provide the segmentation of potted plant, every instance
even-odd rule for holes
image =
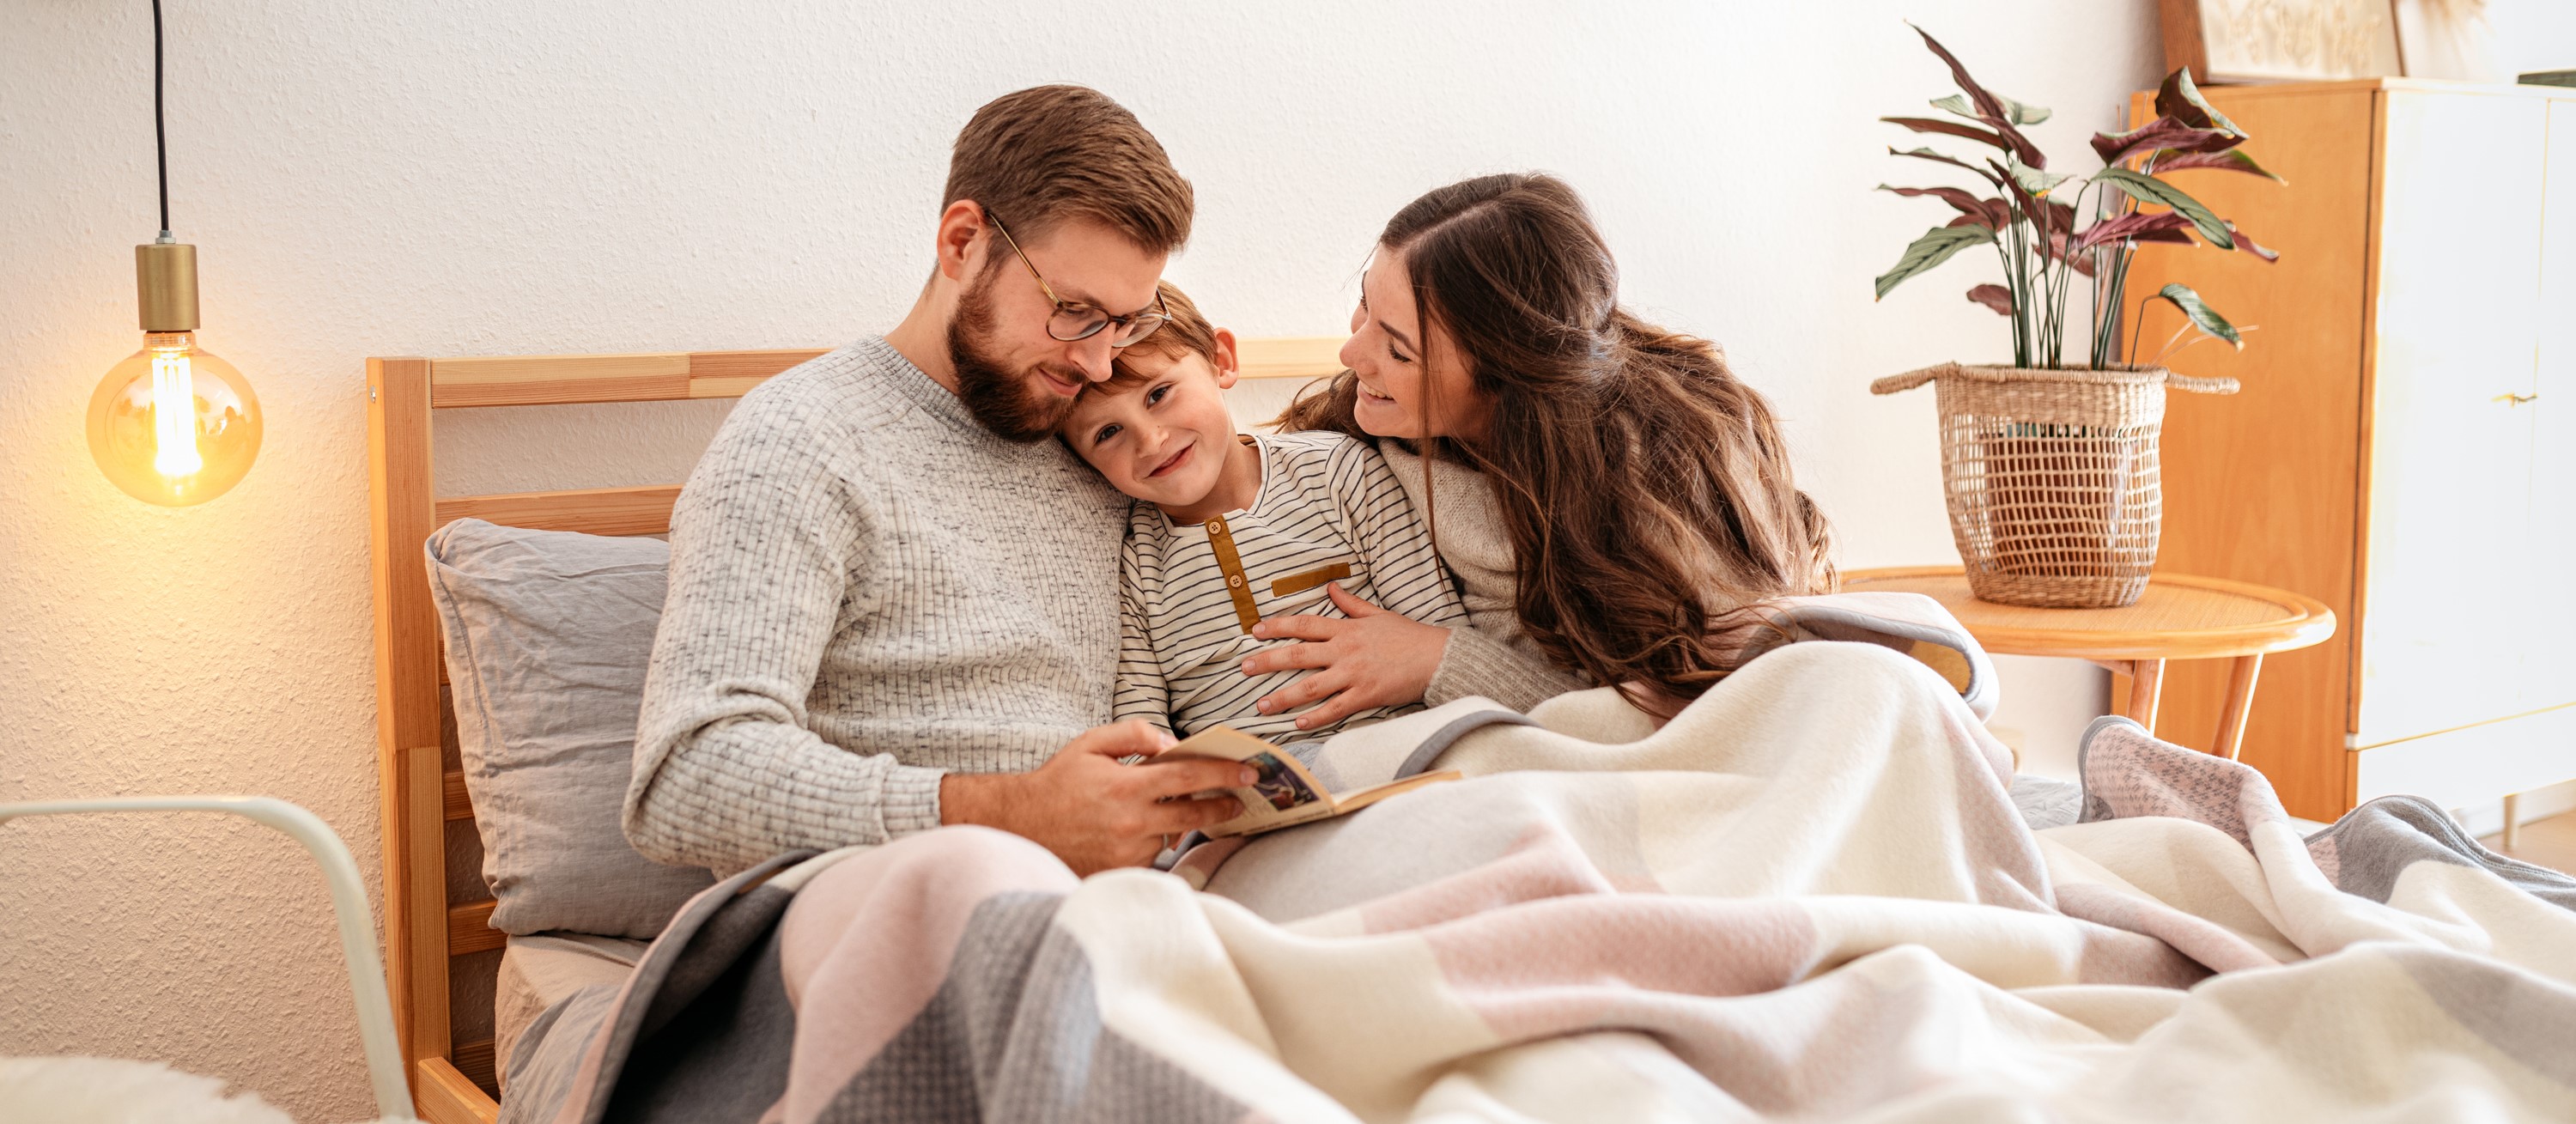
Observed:
[[[2236,381],[2174,375],[2161,365],[2175,350],[2212,338],[2242,349],[2242,333],[2185,286],[2173,283],[2137,302],[2166,301],[2182,311],[2186,324],[2154,358],[2138,362],[2133,328],[2124,363],[2121,333],[2127,274],[2138,243],[2206,244],[2272,261],[2279,257],[2161,176],[2176,170],[2217,169],[2274,178],[2241,148],[2249,136],[2202,97],[2185,67],[2166,77],[2155,100],[2158,118],[2141,128],[2092,138],[2103,167],[2086,178],[2055,172],[2020,127],[2044,122],[2051,111],[1994,94],[1975,81],[1948,49],[1917,27],[1928,47],[1949,66],[1961,92],[1931,102],[1950,117],[1883,117],[1914,132],[1964,138],[1997,150],[1976,163],[1923,147],[1889,153],[1963,168],[1987,182],[1993,196],[1955,187],[1880,187],[1901,196],[1937,198],[1959,214],[1916,240],[1876,283],[1877,297],[1973,246],[1995,247],[2006,283],[1975,285],[1966,298],[2011,320],[2012,365],[1945,364],[1876,381],[1872,392],[1885,395],[1934,382],[1942,428],[1944,482],[1953,531],[1974,596],[1994,602],[2049,606],[2131,605],[2145,589],[2159,534],[2161,493],[2157,450],[2166,388],[2232,394]],[[2065,362],[2070,327],[2085,327],[2085,363]],[[2069,325],[2081,276],[2088,320]]]

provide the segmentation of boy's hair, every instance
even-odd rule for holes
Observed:
[[[1083,394],[1115,395],[1135,391],[1151,380],[1128,363],[1126,355],[1142,352],[1176,360],[1194,353],[1214,363],[1218,357],[1214,328],[1189,297],[1169,281],[1158,282],[1158,292],[1169,315],[1167,322],[1152,334],[1127,348],[1112,360],[1111,378],[1085,386]]]
[[[994,212],[1023,243],[1042,237],[1065,220],[1080,218],[1105,224],[1148,252],[1170,254],[1188,240],[1194,209],[1194,189],[1174,168],[1162,146],[1127,109],[1095,90],[1075,85],[1049,85],[1009,93],[982,106],[956,138],[941,208],[968,199]]]

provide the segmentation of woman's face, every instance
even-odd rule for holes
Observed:
[[[1359,387],[1354,417],[1370,435],[1404,438],[1446,437],[1471,440],[1482,438],[1490,418],[1491,402],[1474,390],[1464,357],[1446,328],[1431,325],[1427,341],[1403,253],[1382,247],[1362,280],[1362,297],[1352,319],[1352,335],[1340,351],[1339,360],[1357,374]],[[1433,360],[1426,370],[1424,344],[1428,342]],[[1431,405],[1426,432],[1425,397]]]

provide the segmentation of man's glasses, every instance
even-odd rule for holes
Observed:
[[[1158,291],[1154,309],[1125,316],[1112,316],[1092,306],[1060,299],[1018,245],[1000,219],[987,209],[985,214],[1032,275],[1055,308],[1046,324],[1049,337],[1065,343],[1087,339],[1114,324],[1119,330],[1111,338],[1112,347],[1123,348],[1132,345],[1151,335],[1168,321],[1168,311]]]

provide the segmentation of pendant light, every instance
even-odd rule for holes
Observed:
[[[262,422],[257,398],[236,368],[197,346],[198,300],[195,246],[176,242],[169,228],[166,141],[162,107],[162,30],[159,0],[154,0],[156,149],[159,167],[161,231],[154,243],[135,247],[138,305],[143,348],[111,369],[97,387],[88,409],[87,434],[91,455],[103,473],[123,492],[150,503],[175,507],[202,503],[228,491],[247,474],[261,444]]]

